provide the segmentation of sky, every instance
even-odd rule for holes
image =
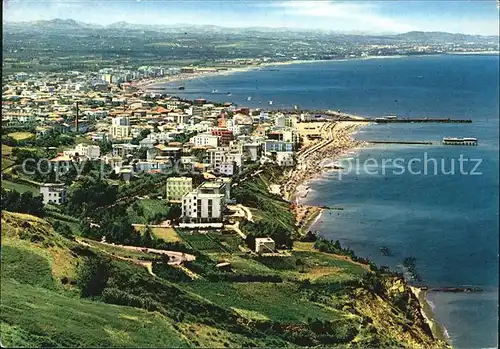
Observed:
[[[399,33],[417,30],[422,31],[439,31],[483,35],[499,35],[499,12],[497,0],[423,0],[417,1],[401,0],[368,1],[358,0],[343,1],[337,0],[303,0],[297,1],[279,0],[84,0],[3,0],[3,21],[16,22],[62,18],[103,25],[121,21],[137,24],[171,25],[180,24],[215,25],[225,27],[278,27],[345,32],[350,33]]]

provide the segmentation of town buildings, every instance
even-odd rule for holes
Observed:
[[[71,157],[77,157],[81,159],[94,160],[99,160],[100,158],[100,147],[97,145],[90,145],[82,143],[78,144],[77,144],[75,148],[71,150],[63,151],[64,155]]]

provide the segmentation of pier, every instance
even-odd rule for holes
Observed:
[[[428,145],[437,144],[436,142],[426,141],[394,141],[376,140],[367,140],[364,142],[375,144],[394,144],[419,145]]]
[[[369,117],[362,117],[350,114],[340,113],[329,111],[301,110],[300,113],[309,113],[310,115],[308,119],[300,122],[338,121],[366,122],[379,124],[394,123],[472,123],[472,119],[462,119],[440,118],[409,118]],[[285,114],[297,114],[297,110],[293,111],[287,110],[278,110]]]
[[[442,144],[447,145],[456,145],[473,146],[477,146],[478,142],[476,138],[443,138]]]
[[[468,119],[461,119],[439,118],[412,118],[396,119],[392,119],[377,118],[373,119],[367,119],[372,122],[381,123],[472,123],[472,120]]]
[[[478,287],[467,286],[465,287],[447,287],[431,288],[427,289],[428,291],[437,292],[441,292],[460,293],[470,293],[483,292],[483,289],[482,289]],[[427,288],[421,288],[425,290]]]

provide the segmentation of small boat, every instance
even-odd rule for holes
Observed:
[[[249,101],[253,98],[250,96],[248,98],[247,96],[247,101]]]
[[[228,92],[227,95],[228,96],[232,96],[232,93]]]
[[[185,87],[183,86],[181,86],[177,89],[180,90],[185,90]]]
[[[212,90],[212,94],[219,92],[217,91],[219,90],[216,89]]]
[[[272,105],[273,103],[272,99],[270,102],[269,100],[269,105]]]

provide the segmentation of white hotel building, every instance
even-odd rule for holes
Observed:
[[[185,221],[200,223],[220,222],[223,218],[223,214],[230,194],[230,182],[227,180],[220,180],[213,182],[203,182],[198,188],[183,196],[182,201],[182,216]]]

